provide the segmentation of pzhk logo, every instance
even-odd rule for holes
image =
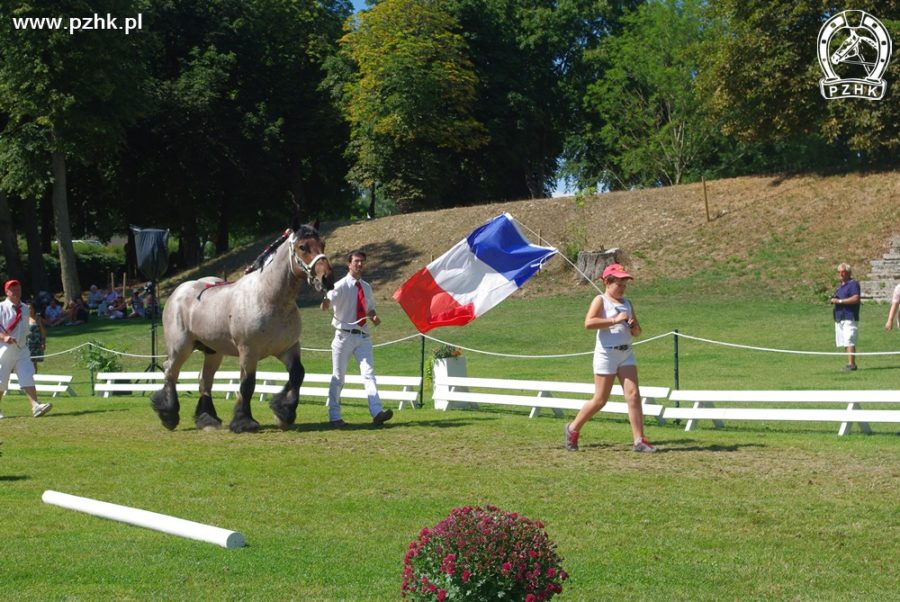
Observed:
[[[820,82],[820,89],[824,99],[857,98],[880,101],[885,95],[887,82],[882,78],[888,66],[892,50],[892,41],[882,23],[864,11],[848,10],[836,14],[825,22],[819,32],[818,45],[818,59],[825,76]],[[843,73],[837,73],[835,68]]]

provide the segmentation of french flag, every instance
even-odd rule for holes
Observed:
[[[541,268],[543,264],[557,252],[556,248],[533,245],[527,240],[510,214],[506,212],[479,227],[447,252],[416,273],[394,293],[393,298],[398,301],[418,330],[423,333],[437,327],[465,325],[488,311],[518,289]]]

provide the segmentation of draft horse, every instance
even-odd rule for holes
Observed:
[[[257,363],[269,355],[279,358],[288,369],[288,383],[269,403],[278,427],[287,430],[295,421],[300,389],[305,373],[300,357],[301,318],[295,301],[303,280],[319,291],[332,290],[334,283],[332,267],[324,252],[325,244],[318,232],[318,223],[303,225],[295,218],[293,226],[266,249],[236,282],[227,283],[216,277],[184,282],[175,289],[164,308],[163,323],[167,352],[164,387],[151,395],[151,404],[165,427],[172,431],[179,423],[179,404],[176,385],[182,366],[195,349],[205,354],[200,380],[199,399],[193,418],[198,429],[212,429],[221,427],[211,396],[214,375],[226,355],[239,357],[241,380],[230,428],[235,433],[259,431],[260,425],[252,416],[251,401],[255,389]]]

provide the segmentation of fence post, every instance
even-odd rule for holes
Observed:
[[[673,341],[674,355],[673,359],[674,377],[674,389],[677,390],[680,388],[679,375],[679,342],[678,329],[673,329]]]
[[[425,372],[425,336],[420,334],[420,372],[421,382],[419,394],[419,409],[424,407]]]
[[[674,356],[673,360],[674,378],[674,389],[677,390],[680,388],[679,375],[679,342],[678,329],[673,329],[673,340]],[[680,402],[675,400],[675,407],[680,407]],[[680,424],[680,419],[675,419],[674,422],[676,425]]]

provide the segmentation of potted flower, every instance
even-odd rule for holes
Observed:
[[[436,409],[445,410],[462,405],[455,402],[450,402],[441,395],[450,389],[445,385],[438,384],[444,377],[463,377],[467,376],[466,359],[462,354],[462,350],[458,347],[446,344],[442,344],[432,349],[432,362],[429,367],[433,385],[433,398]]]
[[[424,528],[410,544],[403,563],[402,598],[415,601],[498,600],[537,602],[549,600],[562,590],[562,584],[568,577],[561,565],[561,559],[541,523],[515,513],[505,512],[494,506],[474,507],[454,508],[448,517],[431,529]]]

